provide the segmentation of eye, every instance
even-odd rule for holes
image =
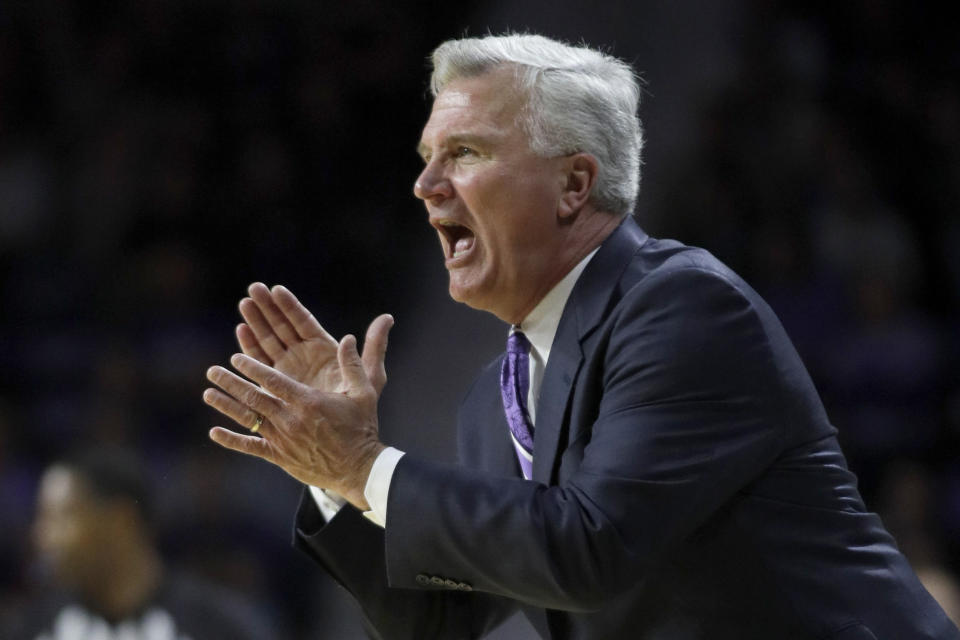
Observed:
[[[456,148],[452,156],[456,158],[461,158],[469,156],[475,155],[476,152],[471,148],[466,146],[461,145]]]

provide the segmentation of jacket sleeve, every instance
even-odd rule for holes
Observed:
[[[517,608],[514,603],[488,594],[454,593],[443,591],[431,584],[431,590],[425,590],[421,584],[418,590],[388,587],[385,566],[383,529],[369,522],[353,506],[347,505],[327,524],[309,493],[305,489],[299,507],[294,534],[294,545],[322,565],[341,586],[347,589],[360,605],[368,632],[372,638],[421,640],[429,638],[447,638],[456,639],[479,638],[505,620]]]
[[[625,293],[594,337],[575,382],[582,396],[594,398],[589,424],[569,424],[569,437],[587,439],[579,467],[556,487],[444,466],[407,454],[397,466],[390,491],[386,540],[387,571],[392,586],[415,587],[417,574],[443,575],[482,591],[540,607],[590,612],[643,579],[647,569],[693,532],[777,457],[793,413],[783,359],[795,357],[768,310],[756,308],[760,299],[723,273],[689,267],[650,275]]]

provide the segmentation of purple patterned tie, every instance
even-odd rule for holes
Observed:
[[[530,343],[524,334],[515,330],[508,338],[506,353],[502,364],[500,381],[502,398],[506,416],[523,475],[529,480],[532,476],[532,458],[534,443],[534,429],[527,408],[527,396],[529,388],[529,359]]]

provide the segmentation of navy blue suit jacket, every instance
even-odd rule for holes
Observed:
[[[564,309],[545,372],[537,412],[533,482],[521,479],[499,396],[499,359],[480,374],[458,414],[460,467],[449,467],[409,454],[400,460],[392,480],[385,533],[347,507],[326,526],[309,497],[302,502],[294,540],[358,598],[375,635],[388,638],[479,637],[519,606],[544,637],[659,640],[714,639],[958,640],[960,635],[922,586],[876,515],[866,511],[813,385],[774,313],[746,283],[705,251],[649,238],[629,218],[606,240],[577,283]]]

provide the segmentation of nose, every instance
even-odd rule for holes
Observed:
[[[437,205],[453,195],[452,186],[444,173],[443,166],[439,161],[434,159],[428,162],[414,184],[414,195],[421,200],[428,201],[433,205]]]

